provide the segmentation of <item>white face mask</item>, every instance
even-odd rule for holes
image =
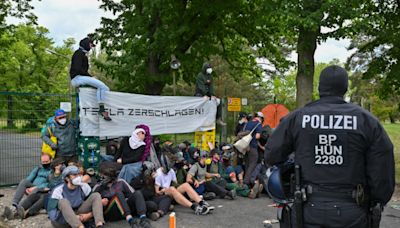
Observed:
[[[244,122],[245,121],[241,119],[240,121],[239,119],[239,124],[243,124]]]
[[[75,178],[71,180],[73,181],[71,181],[73,185],[77,186],[81,184],[82,182],[82,176],[78,176]]]
[[[211,69],[213,68],[207,68],[206,71],[207,74],[211,74],[213,70]]]
[[[67,120],[65,119],[67,118],[61,118],[63,119],[58,119],[57,122],[62,125],[65,125]]]

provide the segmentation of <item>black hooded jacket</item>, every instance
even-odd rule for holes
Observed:
[[[213,82],[212,75],[206,73],[206,69],[211,67],[212,66],[208,63],[204,63],[202,69],[202,71],[197,75],[196,82],[196,87],[195,96],[208,96],[210,97],[215,95],[214,92]]]
[[[89,38],[84,38],[79,42],[80,47],[79,49],[75,51],[72,57],[70,71],[70,75],[71,79],[78,75],[87,76],[91,76],[88,72],[89,65],[88,61],[88,57],[87,57],[85,52],[91,51],[90,50],[90,42]]]
[[[369,194],[372,202],[379,202],[385,204],[389,201],[393,193],[395,184],[393,146],[384,129],[376,118],[367,111],[356,105],[344,101],[343,96],[347,89],[347,74],[342,68],[338,69],[333,66],[322,72],[320,79],[320,100],[308,104],[304,107],[294,111],[284,118],[273,133],[266,146],[265,155],[266,164],[273,165],[286,161],[290,153],[295,152],[295,163],[301,166],[302,183],[320,186],[330,186],[337,190],[346,189],[354,189],[360,183]],[[337,76],[344,71],[345,75]],[[337,75],[328,80],[333,75]]]

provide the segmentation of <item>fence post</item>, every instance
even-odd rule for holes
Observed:
[[[13,119],[13,100],[11,95],[7,95],[7,128],[12,128],[14,126]]]
[[[221,116],[223,121],[227,123],[227,101],[225,97],[223,98],[221,98]],[[227,125],[223,126],[222,125],[220,139],[219,143],[226,142],[227,142]]]

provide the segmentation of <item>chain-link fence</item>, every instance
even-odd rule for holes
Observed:
[[[74,107],[75,99],[71,94],[54,94],[32,93],[0,92],[0,186],[10,185],[18,183],[21,179],[26,177],[32,169],[40,163],[40,155],[42,142],[40,138],[40,131],[47,119],[53,115],[54,111],[60,107],[60,102],[69,102],[73,105],[71,116],[74,117],[75,109]]]

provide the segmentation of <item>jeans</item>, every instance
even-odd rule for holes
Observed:
[[[132,215],[136,214],[140,216],[142,215],[146,215],[147,210],[145,201],[143,195],[140,191],[136,191],[128,198],[127,202],[131,210],[132,214]]]
[[[41,209],[44,208],[44,200],[47,194],[48,193],[41,192],[37,192],[29,195],[23,200],[22,201],[20,204],[25,210],[28,210],[29,208],[28,215],[31,216],[38,214]]]
[[[15,206],[17,206],[20,202],[24,195],[27,188],[35,186],[29,180],[25,179],[24,179],[19,183],[13,198],[12,203]]]
[[[169,196],[163,195],[164,196],[159,196],[153,197],[153,199],[149,201],[146,201],[147,212],[149,216],[152,212],[157,212],[158,210],[163,211],[164,215],[168,213],[172,200]]]
[[[101,81],[95,78],[89,76],[85,76],[77,75],[71,81],[71,85],[74,87],[78,87],[82,85],[88,85],[97,88],[97,92],[96,94],[98,103],[101,104],[103,104],[105,99],[105,92],[106,92],[110,91],[109,87],[108,87]]]

